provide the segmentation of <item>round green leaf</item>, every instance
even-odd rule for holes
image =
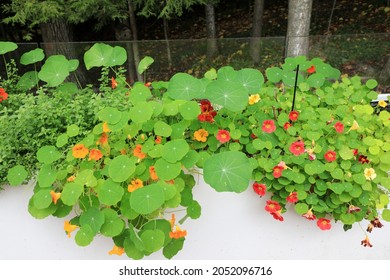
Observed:
[[[24,73],[22,77],[19,80],[16,85],[19,89],[24,90],[28,90],[38,85],[38,80],[39,82],[38,76],[38,72],[34,71],[31,71]]]
[[[382,217],[385,221],[390,222],[390,210],[388,209],[384,209],[382,213]]]
[[[269,81],[276,83],[280,82],[283,77],[283,73],[282,69],[281,69],[277,67],[272,67],[267,69],[266,70],[266,75]]]
[[[205,78],[209,80],[213,80],[217,78],[217,73],[215,68],[211,68],[211,69],[207,71],[204,75]]]
[[[180,238],[178,239],[171,239],[171,240],[168,245],[165,246],[163,250],[163,255],[168,259],[170,259],[176,255],[183,247],[185,239],[184,238]]]
[[[316,73],[309,76],[306,82],[308,83],[310,87],[319,88],[324,84],[325,80],[324,74]]]
[[[17,44],[16,44],[12,42],[0,42],[0,55],[4,55],[6,53],[16,50],[18,48]]]
[[[69,66],[68,71],[71,72],[76,71],[79,65],[79,60],[77,59],[72,59],[67,62],[69,62]]]
[[[94,175],[94,171],[91,169],[86,169],[80,172],[79,172],[74,182],[81,185],[85,185],[89,187],[93,187],[97,185],[97,180]]]
[[[179,162],[175,163],[171,163],[164,159],[158,159],[155,164],[155,169],[157,176],[163,180],[170,180],[175,178],[180,174],[181,170],[181,163]]]
[[[119,184],[110,179],[108,179],[99,187],[98,196],[99,200],[102,204],[109,205],[107,206],[115,205],[121,200],[124,193],[124,191],[123,187]]]
[[[34,206],[34,202],[32,197],[29,201],[28,207],[28,211],[34,218],[39,219],[43,219],[55,213],[57,208],[56,205],[52,204],[47,208],[42,209],[38,209]]]
[[[125,181],[134,173],[135,169],[135,164],[134,159],[130,159],[127,155],[121,155],[116,157],[109,163],[109,167],[108,169],[109,175],[114,182],[123,182]]]
[[[57,209],[56,210],[52,215],[58,218],[63,218],[69,215],[70,213],[73,209],[73,207],[71,206],[64,205],[62,201],[60,200],[58,200],[56,205]]]
[[[183,104],[179,107],[179,111],[185,120],[192,120],[197,119],[198,115],[201,113],[199,104],[197,102],[193,101],[190,101]]]
[[[55,146],[42,146],[37,152],[37,158],[39,162],[46,164],[50,164],[57,160],[61,157],[61,153],[59,152]]]
[[[21,165],[16,165],[8,170],[7,177],[7,179],[10,185],[13,186],[18,186],[22,184],[26,179],[28,175],[28,173],[25,168]]]
[[[132,120],[136,123],[143,123],[151,119],[151,118],[153,114],[153,106],[147,102],[140,102],[130,109],[129,115],[131,119]]]
[[[188,216],[192,219],[198,219],[201,215],[201,207],[199,203],[195,200],[193,200],[191,204],[188,207],[186,212]]]
[[[130,237],[126,237],[124,241],[123,246],[125,250],[126,255],[130,258],[134,259],[135,260],[139,260],[143,258],[144,256],[144,255],[143,251],[137,248],[137,247],[131,239]]]
[[[217,73],[218,80],[223,81],[238,82],[237,75],[238,77],[238,72],[234,70],[234,68],[230,66],[224,66],[219,69]]]
[[[72,182],[65,184],[65,185],[62,192],[61,197],[62,202],[66,205],[71,206],[75,205],[77,202],[79,198],[84,191],[84,187],[81,185]]]
[[[95,43],[89,50],[85,52],[84,57],[84,62],[87,69],[88,70],[94,67],[108,66],[108,62],[110,61],[111,55],[113,51],[113,47],[103,43]]]
[[[151,252],[155,252],[159,250],[163,247],[165,239],[165,233],[159,230],[145,230],[141,235],[140,237],[144,244],[145,248],[146,251]]]
[[[337,168],[332,171],[331,172],[331,176],[335,179],[342,179],[344,177],[344,173],[343,172],[340,168]]]
[[[69,137],[73,137],[78,135],[79,133],[79,127],[77,125],[73,124],[67,127],[67,134]]]
[[[138,103],[139,102],[145,101],[149,99],[152,96],[149,88],[143,84],[141,83],[139,83],[134,85],[129,96],[129,99],[134,105]]]
[[[65,56],[61,55],[53,55],[48,58],[45,63],[42,67],[38,74],[39,79],[46,82],[50,87],[54,87],[59,85],[68,77],[69,73],[69,63]]]
[[[288,72],[284,72],[283,75],[282,80],[285,85],[290,87],[294,87],[296,78],[296,71],[290,71]],[[298,79],[297,84],[299,84],[305,80],[301,74],[298,74]]]
[[[345,213],[340,216],[341,221],[345,224],[350,225],[354,224],[356,221],[356,219],[354,215],[350,213]]]
[[[166,160],[171,163],[174,163],[180,160],[187,154],[189,150],[189,146],[187,142],[183,139],[176,139],[178,140],[173,140],[168,142],[164,145],[163,150],[162,157]]]
[[[105,236],[109,237],[113,237],[118,235],[121,234],[124,228],[125,224],[123,220],[119,218],[118,214],[115,210],[108,208],[106,208],[102,210],[103,215],[104,213],[105,221],[100,230],[101,233]]]
[[[30,51],[23,54],[20,59],[20,63],[24,65],[27,65],[35,63],[43,60],[45,56],[44,53],[43,49],[37,48],[35,49]]]
[[[289,57],[285,59],[285,63],[282,66],[283,69],[289,71],[290,71],[294,70],[297,66],[297,61],[295,57]]]
[[[172,131],[172,130],[171,126],[166,123],[162,121],[157,121],[154,125],[154,130],[155,134],[161,136],[165,137],[169,137],[171,135]]]
[[[105,65],[106,66],[118,66],[122,65],[126,62],[127,58],[127,54],[126,50],[122,47],[118,46],[114,46],[116,47],[113,47],[111,54],[108,60]]]
[[[386,153],[384,154],[380,157],[380,159],[381,163],[386,164],[390,164],[390,153]]]
[[[153,64],[154,60],[152,57],[146,56],[140,61],[140,62],[137,69],[138,73],[141,74],[148,69],[151,64]]]
[[[52,202],[52,198],[50,193],[51,189],[41,189],[32,196],[34,205],[36,208],[41,210],[42,209],[48,208]]]
[[[62,134],[57,137],[56,145],[57,147],[61,147],[65,146],[68,142],[68,138],[69,139],[67,134]]]
[[[121,119],[122,117],[122,113],[118,110],[116,108],[110,107],[105,107],[105,108],[98,112],[98,116],[101,121],[106,122],[110,124],[114,124],[118,123]]]
[[[186,100],[191,100],[195,98],[202,98],[204,94],[204,87],[201,81],[195,78],[188,74],[184,73],[176,73],[170,80],[168,88],[167,95],[173,99]]]
[[[173,198],[177,193],[177,189],[176,189],[175,185],[163,182],[162,182],[158,184],[160,184],[164,191],[164,196],[165,200],[169,200]]]
[[[295,205],[295,210],[297,214],[302,215],[308,212],[309,209],[307,204],[303,203],[298,203],[296,204]]]
[[[137,190],[133,192],[130,198],[130,204],[133,209],[138,213],[144,215],[149,214],[156,210],[162,206],[165,200],[164,191],[159,184],[151,184]]]
[[[77,245],[82,246],[88,246],[93,240],[95,235],[93,231],[89,225],[85,225],[79,229],[75,236],[75,241]]]
[[[105,216],[99,209],[94,207],[89,207],[86,212],[82,213],[80,217],[80,223],[81,227],[88,225],[91,229],[94,235],[98,233],[100,230],[105,221]]]
[[[234,112],[238,112],[242,110],[247,106],[248,102],[248,90],[243,86],[239,83],[237,83],[226,81],[217,80],[209,83],[206,88],[206,94],[211,102],[222,106],[225,108]]]
[[[368,81],[367,79],[366,86],[370,89],[374,89],[378,84],[376,80],[374,79],[369,79]]]
[[[238,192],[236,193],[242,192],[247,189],[252,175],[252,166],[245,154],[237,151],[229,151],[227,152],[222,152],[207,159],[204,164],[204,181],[219,192],[227,191]]]
[[[55,170],[53,170],[52,166],[47,164],[42,166],[38,173],[37,180],[38,178],[38,183],[41,188],[44,188],[51,187],[53,183],[57,180],[57,174]]]
[[[186,167],[185,168],[189,169],[195,166],[195,164],[199,161],[200,157],[198,153],[194,150],[189,150],[189,151],[181,160],[182,164]]]
[[[241,84],[245,87],[250,94],[259,92],[261,88],[264,83],[264,78],[261,72],[255,69],[245,68],[238,71],[237,78]]]

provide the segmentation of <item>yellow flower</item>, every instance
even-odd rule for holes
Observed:
[[[75,225],[72,225],[69,221],[65,221],[64,224],[64,230],[66,231],[69,238],[71,237],[71,232],[77,229],[79,227]]]
[[[254,94],[256,95],[251,95],[249,98],[249,104],[252,105],[258,102],[259,100],[260,102],[260,98],[259,94]]]
[[[132,192],[138,189],[143,187],[143,183],[140,179],[136,179],[131,181],[131,184],[128,185],[128,191],[131,192]]]
[[[113,248],[113,249],[108,252],[109,255],[113,255],[114,254],[120,256],[125,252],[124,248],[116,246],[115,244]]]
[[[358,130],[360,127],[356,120],[354,120],[352,125],[350,129],[349,128],[348,132],[352,130]]]
[[[206,142],[207,140],[208,135],[209,135],[208,131],[207,131],[204,129],[200,129],[194,132],[194,136],[195,140],[202,142]]]
[[[377,176],[375,170],[372,168],[365,168],[364,171],[364,176],[365,176],[367,180],[374,180],[376,177]]]
[[[387,104],[384,100],[380,100],[378,103],[379,106],[383,108],[386,108]]]
[[[104,133],[111,132],[111,130],[109,128],[107,123],[105,121],[103,124],[103,131]]]

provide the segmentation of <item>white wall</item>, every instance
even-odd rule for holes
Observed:
[[[360,245],[360,241],[364,239],[367,222],[362,223],[363,230],[357,225],[350,231],[344,232],[340,223],[334,225],[330,231],[322,231],[316,226],[315,221],[309,221],[295,214],[293,209],[284,214],[285,222],[275,221],[264,209],[266,198],[259,198],[250,188],[242,194],[218,193],[209,187],[201,180],[195,188],[194,195],[202,207],[202,216],[197,220],[187,220],[183,227],[188,233],[183,250],[173,259],[180,260],[203,260],[230,259],[234,260],[255,259],[281,260],[286,259],[308,260],[313,259],[390,259],[390,223],[385,223],[382,229],[374,229],[370,237],[373,248],[366,248]],[[23,186],[19,187],[5,187],[5,190],[0,192],[0,259],[6,260],[35,259],[40,260],[59,259],[126,259],[126,255],[118,256],[109,256],[108,251],[114,246],[110,239],[103,237],[97,237],[88,247],[78,247],[73,240],[75,232],[70,239],[65,234],[63,228],[64,219],[52,217],[41,220],[35,220],[27,211],[28,201],[32,194],[32,186]],[[165,259],[159,252],[149,257],[149,259]]]

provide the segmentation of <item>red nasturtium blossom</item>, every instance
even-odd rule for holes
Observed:
[[[276,129],[276,128],[275,124],[273,120],[265,120],[262,125],[262,131],[267,133],[271,133],[275,131]]]
[[[336,160],[336,152],[332,151],[333,150],[328,150],[324,155],[325,160],[329,162],[332,162]]]
[[[222,142],[222,144],[227,142],[230,141],[230,133],[228,131],[224,130],[219,130],[216,136],[216,138],[221,144]]]
[[[256,182],[254,182],[252,186],[255,193],[259,195],[260,196],[264,196],[266,192],[266,185],[264,184],[260,184]]]
[[[291,123],[287,122],[286,122],[283,127],[285,129],[283,130],[288,130],[288,128],[289,128],[293,125]]]
[[[331,229],[331,225],[330,220],[323,218],[319,218],[317,221],[317,226],[322,230],[327,230]]]
[[[316,73],[316,69],[314,65],[311,66],[311,67],[307,69],[307,72],[310,74],[314,73],[315,71]]]
[[[89,160],[93,160],[97,161],[101,159],[103,156],[102,152],[100,150],[96,149],[91,149],[89,153]]]
[[[361,241],[361,245],[365,247],[373,247],[373,246],[370,242],[369,237],[366,235],[365,239]]]
[[[214,118],[216,115],[217,114],[210,102],[211,101],[205,100],[201,100],[200,103],[201,114],[199,115],[198,116],[198,120],[202,122],[207,122],[212,123],[214,122]]]
[[[367,164],[370,162],[367,157],[368,156],[360,155],[358,159],[358,161],[362,164],[368,163]]]
[[[284,221],[284,219],[282,215],[281,214],[281,210],[273,212],[269,213],[273,216],[273,218],[280,221]]]
[[[4,100],[8,99],[8,95],[3,88],[0,88],[0,102],[4,101]]]
[[[296,203],[298,201],[297,192],[292,192],[287,196],[286,201],[292,203]]]
[[[291,111],[289,114],[289,118],[291,121],[295,121],[297,120],[299,116],[299,112],[295,111]]]
[[[309,220],[315,220],[316,218],[316,217],[313,213],[311,209],[309,209],[307,213],[302,215],[304,217]]]
[[[301,141],[297,141],[293,143],[290,146],[289,151],[295,155],[295,156],[299,156],[299,155],[304,153],[305,151],[304,143]]]
[[[269,200],[265,202],[267,203],[266,204],[265,209],[266,211],[271,213],[274,212],[281,210],[281,206],[280,205],[277,201]]]
[[[342,133],[344,130],[344,125],[340,122],[336,122],[334,126],[335,129],[337,133]]]
[[[115,89],[116,88],[118,84],[113,76],[111,79],[111,85],[112,89]]]
[[[285,169],[281,166],[275,166],[273,169],[273,174],[274,178],[278,178],[281,177],[282,173],[282,171]]]

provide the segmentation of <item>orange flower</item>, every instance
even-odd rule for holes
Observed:
[[[56,204],[58,200],[61,196],[61,193],[56,193],[56,192],[52,190],[51,189],[50,194],[52,198],[53,203]]]
[[[87,155],[89,151],[88,148],[85,147],[84,144],[77,144],[73,147],[72,151],[72,155],[76,158],[85,158]]]
[[[113,254],[120,256],[125,252],[124,248],[116,246],[115,244],[113,248],[113,249],[108,252],[109,255],[115,255]]]
[[[133,151],[133,155],[139,158],[140,159],[144,159],[146,156],[146,154],[141,151],[142,149],[142,145],[139,144],[138,143]]]
[[[186,236],[187,235],[187,231],[185,230],[181,230],[179,226],[176,225],[174,230],[172,230],[169,234],[170,238],[174,239],[178,239]]]
[[[155,168],[154,166],[150,166],[149,169],[149,171],[151,179],[155,181],[159,179],[156,173]]]
[[[65,221],[64,224],[64,229],[66,232],[69,238],[71,237],[71,232],[72,232],[78,228],[78,226],[74,225],[72,225],[69,221]]]
[[[102,145],[107,143],[108,141],[108,137],[107,133],[103,132],[101,136],[98,141],[99,144],[103,144]]]
[[[171,219],[172,220],[169,220],[171,227],[172,231],[176,222],[175,214],[173,213],[172,212]]]
[[[103,132],[106,133],[111,132],[111,130],[109,128],[107,123],[105,121],[102,126],[103,128]]]
[[[74,175],[71,176],[67,178],[67,182],[73,182],[75,180],[76,176]]]
[[[206,142],[207,140],[208,135],[209,135],[208,131],[207,131],[204,129],[200,129],[194,132],[194,136],[195,140],[202,142]]]
[[[89,156],[89,160],[93,160],[97,161],[101,159],[103,156],[102,152],[100,150],[96,149],[92,149],[91,151],[90,149]]]
[[[132,192],[138,189],[143,187],[144,186],[142,181],[140,179],[136,179],[131,181],[131,184],[128,185],[128,192]]]
[[[126,155],[127,153],[126,149],[121,149],[120,151],[121,155]]]
[[[111,79],[111,85],[112,89],[115,89],[116,88],[118,84],[114,78],[113,76]]]
[[[160,136],[156,136],[155,143],[157,144],[161,144],[162,140],[162,137]]]

